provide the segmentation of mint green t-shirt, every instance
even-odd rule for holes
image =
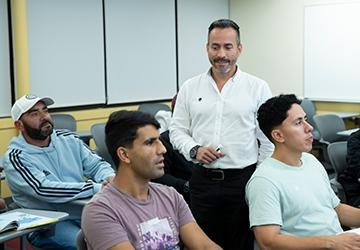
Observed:
[[[262,225],[279,225],[281,234],[304,236],[317,236],[334,235],[343,231],[340,224],[337,214],[334,208],[339,205],[340,201],[331,188],[327,174],[324,168],[318,160],[312,155],[304,152],[301,159],[302,163],[301,167],[290,166],[272,158],[266,159],[263,163],[259,165],[247,184],[246,189],[246,198],[249,206],[250,214],[250,227]]]

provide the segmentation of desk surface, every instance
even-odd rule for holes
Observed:
[[[353,128],[355,129],[351,129],[337,132],[336,134],[341,136],[345,136],[348,137],[353,133],[359,130],[359,128]]]
[[[320,115],[329,114],[334,114],[338,116],[343,119],[347,119],[359,117],[360,115],[360,113],[354,112],[340,112],[324,111],[319,111],[316,113]]]
[[[31,228],[23,230],[18,231],[14,230],[4,232],[0,234],[0,243],[4,242],[11,239],[26,235],[32,232],[36,231],[40,229],[45,228],[52,224],[56,223],[59,221],[66,219],[68,216],[68,214],[64,212],[51,211],[45,210],[25,209],[20,208],[18,209],[11,210],[5,213],[22,212],[23,212],[36,215],[49,217],[58,219],[58,221],[49,224],[38,226],[40,227]]]

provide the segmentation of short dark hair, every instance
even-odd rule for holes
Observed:
[[[153,125],[156,129],[160,129],[160,125],[153,115],[146,113],[138,111],[134,111],[121,110],[112,113],[109,118],[106,124],[105,129],[105,133],[106,137],[105,139],[108,150],[115,164],[116,168],[118,168],[120,161],[117,155],[117,150],[120,146],[127,147],[132,147],[134,141],[137,137],[137,133],[138,129],[147,125]]]
[[[237,34],[237,44],[240,45],[241,43],[240,37],[240,33],[239,26],[233,21],[229,19],[220,19],[211,23],[208,29],[208,40],[209,42],[209,37],[212,30],[216,28],[224,29],[225,28],[231,28],[235,30]]]
[[[260,128],[270,141],[274,141],[271,135],[272,130],[277,126],[281,125],[282,122],[286,119],[288,115],[288,111],[293,104],[301,104],[300,100],[293,94],[288,94],[286,95],[282,94],[271,98],[261,105],[258,111],[257,118]]]

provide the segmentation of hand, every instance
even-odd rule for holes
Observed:
[[[108,176],[105,180],[106,181],[109,183],[112,182],[115,176],[113,174],[112,176]]]
[[[355,233],[346,233],[347,232],[334,236],[334,247],[330,249],[347,250],[359,250],[360,248],[360,235]]]
[[[112,182],[112,181],[114,178],[114,176],[110,176],[106,178],[102,183],[102,188],[101,186],[102,189],[111,182]]]
[[[199,147],[197,152],[196,159],[197,160],[202,163],[206,164],[210,164],[211,163],[219,158],[223,157],[224,155],[222,152],[218,151],[211,147],[206,147],[200,146],[202,147]]]

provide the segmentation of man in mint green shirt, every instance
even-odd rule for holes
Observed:
[[[250,225],[254,232],[258,243],[261,249],[302,249],[306,250],[317,249],[360,249],[360,235],[349,233],[342,234],[341,224],[350,227],[360,227],[360,210],[341,203],[331,188],[326,171],[319,161],[315,157],[308,153],[312,147],[312,127],[307,121],[307,117],[295,95],[281,95],[270,99],[259,108],[258,115],[259,126],[263,132],[275,145],[274,153],[259,166],[250,179],[246,187],[246,197],[250,211]]]

